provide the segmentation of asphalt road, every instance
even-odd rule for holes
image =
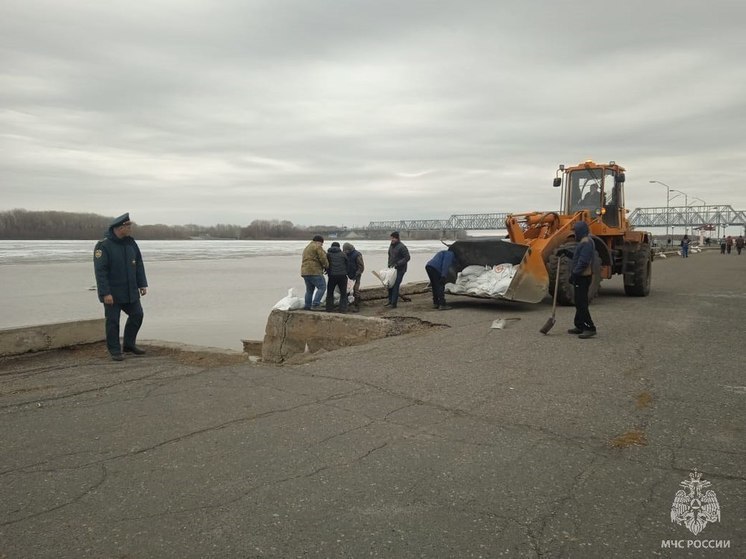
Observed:
[[[548,304],[528,306],[451,297],[454,311],[432,311],[426,295],[387,313],[414,316],[449,326],[310,357],[293,365],[270,367],[153,348],[147,356],[113,364],[99,346],[0,360],[0,558],[373,557],[746,557],[746,381],[743,370],[743,320],[746,315],[746,254],[725,256],[712,252],[654,262],[653,293],[647,298],[626,298],[619,279],[603,283],[602,296],[590,307],[600,335],[587,341],[568,335],[574,309],[559,308],[557,324],[547,337],[538,332],[552,311]],[[683,500],[692,528],[671,521],[673,499],[695,470],[712,485],[702,488],[699,501]],[[503,331],[489,328],[494,319],[516,317]],[[720,518],[713,517],[713,498],[716,494]],[[381,307],[369,307],[368,313],[384,315]]]

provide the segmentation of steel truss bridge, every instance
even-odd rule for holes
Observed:
[[[733,209],[730,205],[705,205],[701,206],[681,206],[637,208],[629,214],[629,219],[634,227],[697,227],[707,225],[719,227],[739,225],[746,228],[746,211]],[[500,212],[481,214],[453,214],[448,219],[434,220],[412,220],[372,221],[365,229],[369,231],[447,231],[504,229],[507,216],[513,212]]]

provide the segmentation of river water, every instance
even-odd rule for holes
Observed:
[[[142,300],[145,316],[139,339],[161,340],[241,350],[241,339],[263,339],[267,316],[273,305],[293,287],[301,297],[305,290],[300,273],[300,256],[308,241],[250,241],[200,240],[196,241],[138,241],[142,253],[149,285],[148,293]],[[97,297],[92,263],[94,241],[0,241],[0,329],[103,317],[103,308]],[[363,254],[366,265],[362,286],[381,285],[370,271],[386,268],[388,241],[351,241]],[[406,241],[412,257],[404,282],[427,280],[424,263],[443,246],[439,241]]]

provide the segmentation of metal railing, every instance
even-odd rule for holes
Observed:
[[[690,227],[709,225],[720,227],[739,225],[746,226],[746,211],[736,210],[729,205],[703,205],[701,206],[682,206],[637,208],[629,214],[629,222],[636,227]],[[398,231],[475,230],[504,229],[506,219],[511,212],[497,212],[495,213],[469,214],[455,214],[446,219],[430,219],[371,221],[365,229],[371,231]]]

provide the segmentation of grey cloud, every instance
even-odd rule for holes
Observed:
[[[660,205],[666,193],[647,180],[660,179],[712,203],[727,203],[746,208],[739,179],[744,175],[746,72],[740,40],[746,9],[736,2],[678,2],[674,8],[649,2],[470,2],[274,1],[34,2],[6,1],[0,48],[0,162],[3,208],[61,209],[111,214],[114,195],[130,197],[139,222],[247,223],[256,218],[279,217],[302,223],[331,222],[358,224],[374,219],[445,217],[455,212],[546,209],[558,203],[550,185],[557,163],[613,159],[628,167],[628,199],[633,206]]]

